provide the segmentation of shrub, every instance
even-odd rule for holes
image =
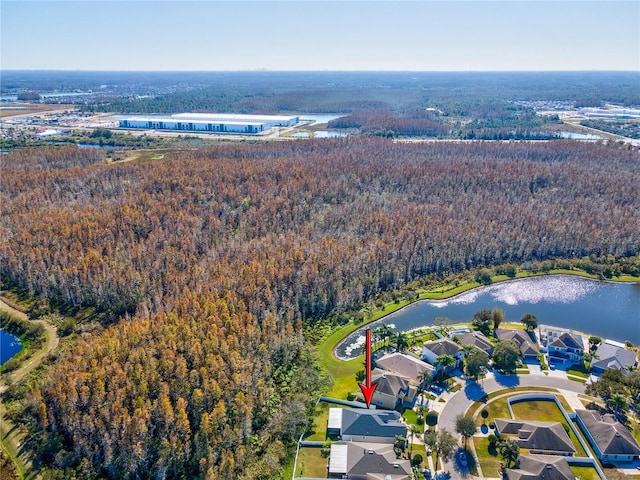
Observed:
[[[3,373],[7,373],[12,371],[18,368],[20,364],[20,361],[14,357],[6,361],[3,365]]]
[[[481,412],[481,417],[484,419],[488,418],[489,414],[488,410],[487,409],[483,409]]]
[[[418,467],[422,464],[423,460],[423,458],[421,454],[418,454],[414,455],[411,461],[412,465],[416,467]]]
[[[432,410],[427,413],[426,418],[426,422],[428,426],[433,426],[437,425],[438,417],[438,412]]]

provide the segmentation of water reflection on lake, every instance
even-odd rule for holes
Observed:
[[[383,323],[394,324],[397,331],[405,331],[431,325],[435,317],[449,317],[455,322],[470,321],[474,313],[485,308],[499,307],[505,311],[505,321],[518,321],[526,313],[534,313],[540,323],[568,328],[619,341],[629,341],[640,345],[640,284],[604,282],[566,275],[554,275],[515,280],[476,289],[442,301],[420,301],[367,326],[373,329]],[[337,356],[344,358],[354,358],[362,351],[358,347],[364,340],[364,332],[357,331],[347,337],[336,349]]]

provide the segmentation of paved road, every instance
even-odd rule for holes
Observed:
[[[560,371],[551,371],[546,375],[540,371],[539,366],[530,366],[530,374],[521,375],[495,376],[491,375],[478,383],[472,382],[467,382],[462,390],[450,395],[443,395],[447,400],[441,409],[438,421],[438,429],[446,429],[455,435],[455,416],[464,412],[476,401],[488,394],[496,391],[519,387],[546,387],[555,388],[574,397],[585,390],[585,384],[573,381],[567,379],[565,373]],[[458,466],[451,462],[447,462],[443,469],[449,472],[451,480],[458,480],[471,478],[470,474],[460,471]],[[439,402],[431,402],[434,407]]]

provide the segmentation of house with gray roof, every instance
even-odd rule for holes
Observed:
[[[450,355],[455,358],[458,363],[462,361],[464,353],[459,345],[447,338],[444,338],[433,341],[425,342],[422,349],[422,358],[434,366],[437,357],[441,355]]]
[[[624,344],[610,340],[607,340],[598,346],[595,357],[591,364],[591,373],[598,376],[608,369],[615,369],[619,370],[625,375],[629,373],[629,369],[636,364],[636,357],[635,352],[625,349]]]
[[[539,352],[539,350],[537,346],[526,331],[517,329],[497,329],[496,331],[498,339],[507,341],[511,340],[519,347],[523,361],[528,362],[537,361]]]
[[[507,476],[508,480],[575,480],[576,478],[570,468],[566,458],[557,456],[547,455],[521,455],[518,460],[519,465],[517,469],[506,469]]]
[[[573,456],[576,450],[570,438],[561,423],[557,422],[530,421],[526,421],[507,419],[495,419],[496,434],[501,437],[511,437],[515,438],[521,451],[529,453],[534,453],[548,455],[554,455]]]
[[[367,443],[363,442],[336,442],[331,445],[329,461],[328,478],[339,479],[348,478],[352,480],[409,480],[411,472],[410,460],[397,459],[392,444]]]
[[[370,409],[342,408],[330,408],[327,433],[331,435],[336,435],[345,441],[364,441],[380,443],[394,443],[395,436],[399,435],[406,438],[407,433],[406,425],[400,422],[401,416],[397,411]]]
[[[376,366],[386,371],[400,375],[409,379],[410,383],[414,385],[420,385],[423,372],[428,372],[429,375],[433,375],[434,370],[433,366],[411,355],[399,352],[393,352],[385,355],[376,361]]]
[[[573,365],[583,365],[584,345],[582,336],[573,333],[569,331],[555,328],[546,328],[541,335],[541,341],[544,349],[548,352],[549,363],[563,368],[567,368]]]
[[[478,331],[465,332],[467,333],[454,334],[453,339],[457,338],[460,344],[465,345],[470,345],[475,347],[485,352],[490,356],[492,354],[494,346],[491,342],[482,332]]]
[[[628,429],[611,414],[606,414],[602,415],[598,412],[593,410],[576,410],[576,421],[587,438],[593,449],[597,457],[604,463],[628,462],[640,458],[640,446]]]
[[[398,406],[413,407],[417,396],[417,388],[411,384],[409,378],[377,368],[371,372],[371,382],[378,384],[372,396],[371,404],[381,408],[394,409]],[[361,392],[357,394],[361,397]]]

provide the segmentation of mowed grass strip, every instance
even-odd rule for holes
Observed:
[[[499,477],[500,465],[501,460],[497,453],[493,454],[489,452],[489,442],[487,437],[474,437],[472,440],[474,445],[477,458],[484,476],[490,478]]]
[[[296,477],[315,478],[326,478],[328,473],[327,469],[328,459],[322,456],[322,448],[301,447],[299,453],[295,475]]]
[[[582,466],[569,466],[574,475],[582,480],[601,480],[599,475],[594,467]]]

